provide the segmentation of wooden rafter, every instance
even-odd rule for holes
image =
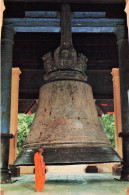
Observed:
[[[117,27],[117,25],[124,25],[125,22],[124,19],[117,19],[99,18],[73,18],[71,21],[72,34],[73,33],[113,33],[116,31]],[[5,18],[4,21],[6,23],[12,23],[14,27],[15,32],[52,32],[59,33],[61,29],[60,24],[60,19],[58,18]]]

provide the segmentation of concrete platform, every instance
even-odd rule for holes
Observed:
[[[12,178],[12,182],[8,184],[2,184],[0,188],[4,191],[4,195],[32,195],[36,194],[51,195],[127,195],[127,188],[129,188],[129,182],[125,182],[119,181],[119,176],[114,176],[110,173],[88,173],[90,174],[85,173],[82,169],[79,169],[79,166],[74,166],[74,169],[71,165],[67,167],[48,167],[49,171],[46,175],[46,182],[44,188],[42,192],[38,193],[35,190],[35,185],[34,174],[26,174],[22,175],[19,177]]]

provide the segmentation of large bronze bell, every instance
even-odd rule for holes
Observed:
[[[105,133],[98,117],[93,97],[92,88],[86,83],[87,79],[86,74],[86,66],[87,58],[81,54],[78,58],[74,48],[72,45],[72,41],[71,34],[64,31],[69,30],[69,23],[66,24],[65,19],[69,22],[70,14],[70,10],[68,5],[62,5],[62,21],[64,21],[62,29],[64,29],[61,37],[61,45],[56,50],[53,58],[51,53],[46,54],[43,58],[44,62],[44,68],[46,72],[44,79],[47,82],[40,88],[39,103],[36,115],[29,134],[23,146],[23,150],[18,158],[16,159],[15,164],[20,165],[33,165],[34,163],[33,157],[36,150],[39,146],[43,146],[44,150],[44,157],[45,163],[50,165],[91,163],[98,163],[117,162],[122,161],[112,147]]]

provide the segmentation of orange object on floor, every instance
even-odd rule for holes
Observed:
[[[4,191],[2,190],[0,190],[0,194],[3,195],[4,195]]]
[[[127,188],[127,195],[129,195],[129,188]]]
[[[42,191],[44,186],[45,180],[45,164],[43,160],[43,156],[38,152],[37,153],[36,152],[34,156],[35,170],[35,187],[37,192],[38,192]]]

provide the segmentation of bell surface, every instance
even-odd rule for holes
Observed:
[[[98,116],[92,93],[92,89],[87,83],[73,80],[62,80],[58,81],[50,82],[42,86],[40,90],[39,103],[35,118],[32,125],[31,130],[24,144],[23,149],[20,155],[15,162],[16,165],[33,165],[34,163],[33,157],[36,150],[39,146],[43,146],[44,150],[44,160],[47,165],[75,164],[96,163],[100,163],[119,162],[122,160],[120,158],[113,148],[104,131]]]

